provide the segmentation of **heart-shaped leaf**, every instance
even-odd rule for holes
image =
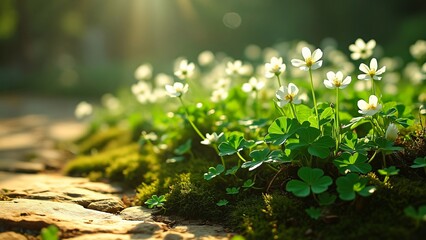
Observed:
[[[347,201],[349,201],[355,199],[357,193],[362,196],[366,197],[371,195],[375,190],[375,186],[366,186],[366,185],[368,181],[366,178],[360,178],[357,174],[353,173],[350,173],[345,176],[340,176],[342,177],[337,178],[336,183],[337,187],[337,191],[339,194],[340,199]]]
[[[222,142],[218,147],[219,153],[220,156],[231,155],[236,153],[246,148],[249,148],[255,145],[255,142],[251,140],[249,141],[245,140],[243,136],[243,133],[239,132],[231,132],[227,138],[226,141]]]
[[[221,164],[219,164],[215,167],[211,167],[209,168],[207,173],[204,173],[204,179],[206,180],[210,180],[219,175],[225,170],[224,166]]]
[[[252,157],[254,161],[248,161],[244,163],[243,162],[242,168],[249,168],[249,172],[257,168],[263,164],[265,162],[289,162],[285,157],[283,152],[280,150],[269,151],[271,150],[267,148],[266,148],[259,150],[255,150],[250,153],[250,157]]]
[[[340,174],[345,174],[349,172],[353,172],[365,174],[371,171],[372,170],[372,166],[368,163],[367,164],[368,159],[365,155],[357,153],[355,153],[352,155],[349,153],[343,153],[339,158],[334,160],[334,164],[339,170]]]
[[[298,176],[304,181],[296,180],[292,180],[288,182],[286,186],[286,190],[290,192],[299,197],[305,197],[309,195],[311,191],[316,194],[322,193],[322,192],[326,191],[333,181],[329,176],[324,176],[323,170],[316,168],[305,167],[301,167],[298,171]]]
[[[410,168],[419,168],[426,167],[426,157],[421,158],[420,156],[418,159],[417,157],[414,161],[414,164],[410,166],[412,167]]]
[[[278,118],[272,123],[268,129],[268,133],[266,137],[265,138],[265,142],[270,143],[274,145],[282,145],[289,138],[293,136],[300,127],[301,126],[299,122],[295,119],[291,119],[286,117],[281,117],[279,118]]]

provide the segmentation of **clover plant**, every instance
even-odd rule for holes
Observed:
[[[156,196],[158,195],[152,195],[152,197],[146,201],[145,202],[146,206],[147,204],[149,208],[159,207],[164,208],[164,204],[166,201],[166,199],[164,195]]]
[[[290,180],[286,185],[286,190],[290,192],[299,197],[307,197],[311,192],[314,194],[318,194],[326,191],[333,182],[330,176],[324,176],[324,171],[320,169],[316,168],[305,167],[301,167],[297,173],[301,180]]]
[[[360,176],[354,173],[350,173],[345,176],[341,176],[337,178],[336,183],[337,187],[337,191],[339,194],[339,198],[343,200],[348,201],[354,200],[357,194],[364,197],[370,196],[376,189],[374,186],[367,186],[368,180],[368,179],[360,177]]]

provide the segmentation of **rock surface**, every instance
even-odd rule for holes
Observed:
[[[72,120],[73,108],[77,102],[41,98],[15,97],[9,97],[0,96],[0,240],[23,239],[39,239],[41,229],[53,224],[59,228],[60,239],[88,240],[163,239],[203,239],[207,240],[220,239],[228,239],[232,235],[225,231],[223,227],[214,225],[191,224],[181,225],[178,221],[174,226],[161,222],[156,222],[152,214],[153,210],[140,207],[126,207],[122,200],[123,189],[119,187],[105,183],[91,182],[84,178],[75,178],[63,176],[58,172],[70,155],[55,148],[57,141],[71,141],[84,132],[85,126]]]

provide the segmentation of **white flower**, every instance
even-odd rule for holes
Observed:
[[[358,38],[355,42],[355,43],[350,45],[349,48],[350,51],[352,51],[351,56],[352,59],[355,60],[362,59],[366,59],[370,57],[371,56],[376,45],[376,41],[373,39],[372,39],[366,43],[362,39]]]
[[[317,49],[311,54],[310,48],[304,47],[302,49],[302,55],[304,59],[305,60],[296,59],[292,59],[291,62],[293,66],[299,68],[300,70],[307,71],[310,69],[314,70],[320,68],[322,65],[322,60],[320,60],[323,54],[321,50]]]
[[[398,129],[394,123],[390,123],[387,128],[385,135],[385,138],[390,141],[395,141],[398,135]]]
[[[374,95],[370,95],[368,104],[367,102],[363,100],[359,100],[357,104],[358,108],[360,109],[358,112],[364,115],[372,116],[373,115],[380,111],[382,107],[382,105],[378,103],[378,98]]]
[[[176,82],[172,85],[166,85],[165,88],[167,92],[167,94],[171,97],[180,97],[185,93],[188,91],[189,86],[188,84],[184,84],[180,82]]]
[[[333,89],[337,88],[342,89],[346,88],[350,83],[351,82],[351,78],[352,77],[348,76],[344,79],[343,78],[343,74],[340,70],[336,73],[330,71],[326,73],[328,79],[325,79],[324,81],[324,85],[329,89]]]
[[[168,85],[173,84],[173,77],[163,73],[160,73],[156,75],[155,80],[155,86],[158,87],[165,87],[165,85],[170,84]]]
[[[286,66],[287,65],[283,64],[283,60],[280,56],[280,58],[272,57],[270,63],[266,63],[265,66],[265,77],[268,78],[272,78],[281,74],[286,70]]]
[[[216,103],[226,99],[227,98],[229,94],[227,90],[223,88],[220,88],[213,91],[211,96],[210,99],[211,101]]]
[[[179,65],[178,70],[174,72],[175,76],[179,77],[178,78],[183,80],[189,78],[194,75],[195,65],[192,63],[187,63],[189,62],[185,59],[184,59],[180,61]]]
[[[198,56],[198,61],[200,65],[205,66],[206,66],[212,63],[215,59],[215,55],[210,51],[202,51]]]
[[[363,72],[365,74],[362,74],[358,75],[358,79],[363,80],[367,80],[372,79],[377,80],[381,80],[382,77],[378,76],[385,72],[386,68],[385,66],[379,69],[378,68],[378,64],[376,59],[374,58],[372,58],[370,62],[370,66],[369,67],[365,64],[363,63],[359,66],[359,70]]]
[[[142,64],[144,65],[140,65],[135,71],[134,76],[137,80],[141,81],[144,80],[148,80],[152,77],[152,73],[153,69],[152,65],[148,64]]]
[[[137,83],[132,85],[131,90],[134,95],[135,95],[139,102],[143,104],[149,101],[151,101],[151,94],[152,90],[151,86],[148,83],[140,81]]]
[[[251,65],[247,64],[243,64],[242,61],[238,60],[237,60],[233,62],[228,62],[226,67],[225,72],[229,75],[241,75],[245,76],[250,75],[253,71],[253,69]]]
[[[82,101],[77,105],[74,113],[75,113],[76,118],[80,119],[86,116],[92,115],[93,109],[92,105],[84,101]]]
[[[288,87],[284,86],[281,86],[278,91],[277,89],[276,96],[278,100],[277,105],[280,107],[284,107],[285,105],[289,103],[300,104],[301,102],[302,101],[295,96],[298,94],[299,90],[295,84],[291,83],[289,83]]]
[[[420,59],[426,55],[426,41],[424,40],[417,40],[416,43],[410,46],[410,52],[412,56],[416,59]]]
[[[214,132],[215,133],[210,134],[208,133],[206,134],[206,138],[200,142],[202,143],[200,144],[206,145],[210,145],[216,143],[217,143],[220,138],[224,133],[223,132],[218,135],[218,134]]]
[[[249,92],[258,91],[265,87],[265,82],[257,79],[258,78],[252,77],[249,80],[249,82],[242,85],[242,89],[243,91],[248,93]]]

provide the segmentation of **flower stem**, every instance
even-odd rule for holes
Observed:
[[[189,116],[188,110],[187,109],[181,97],[180,96],[178,97],[185,111],[187,120],[188,120],[191,125],[195,131],[201,138],[203,140],[207,139],[206,138],[195,125],[191,120]]]
[[[340,129],[340,125],[339,108],[339,88],[336,88],[336,109],[335,113],[336,131],[336,153],[339,149],[340,142],[341,140]]]
[[[298,121],[295,109],[295,107],[291,102],[290,105],[293,115],[294,118]]]
[[[317,107],[316,98],[314,89],[312,73],[312,71],[309,67],[310,82],[311,86],[311,90],[313,99],[314,107],[318,122],[318,127],[320,130],[320,120]]]
[[[244,162],[248,162],[247,161],[237,150],[237,154],[240,159]]]
[[[281,84],[280,78],[278,74],[276,74],[277,79],[279,87],[283,86]]]

